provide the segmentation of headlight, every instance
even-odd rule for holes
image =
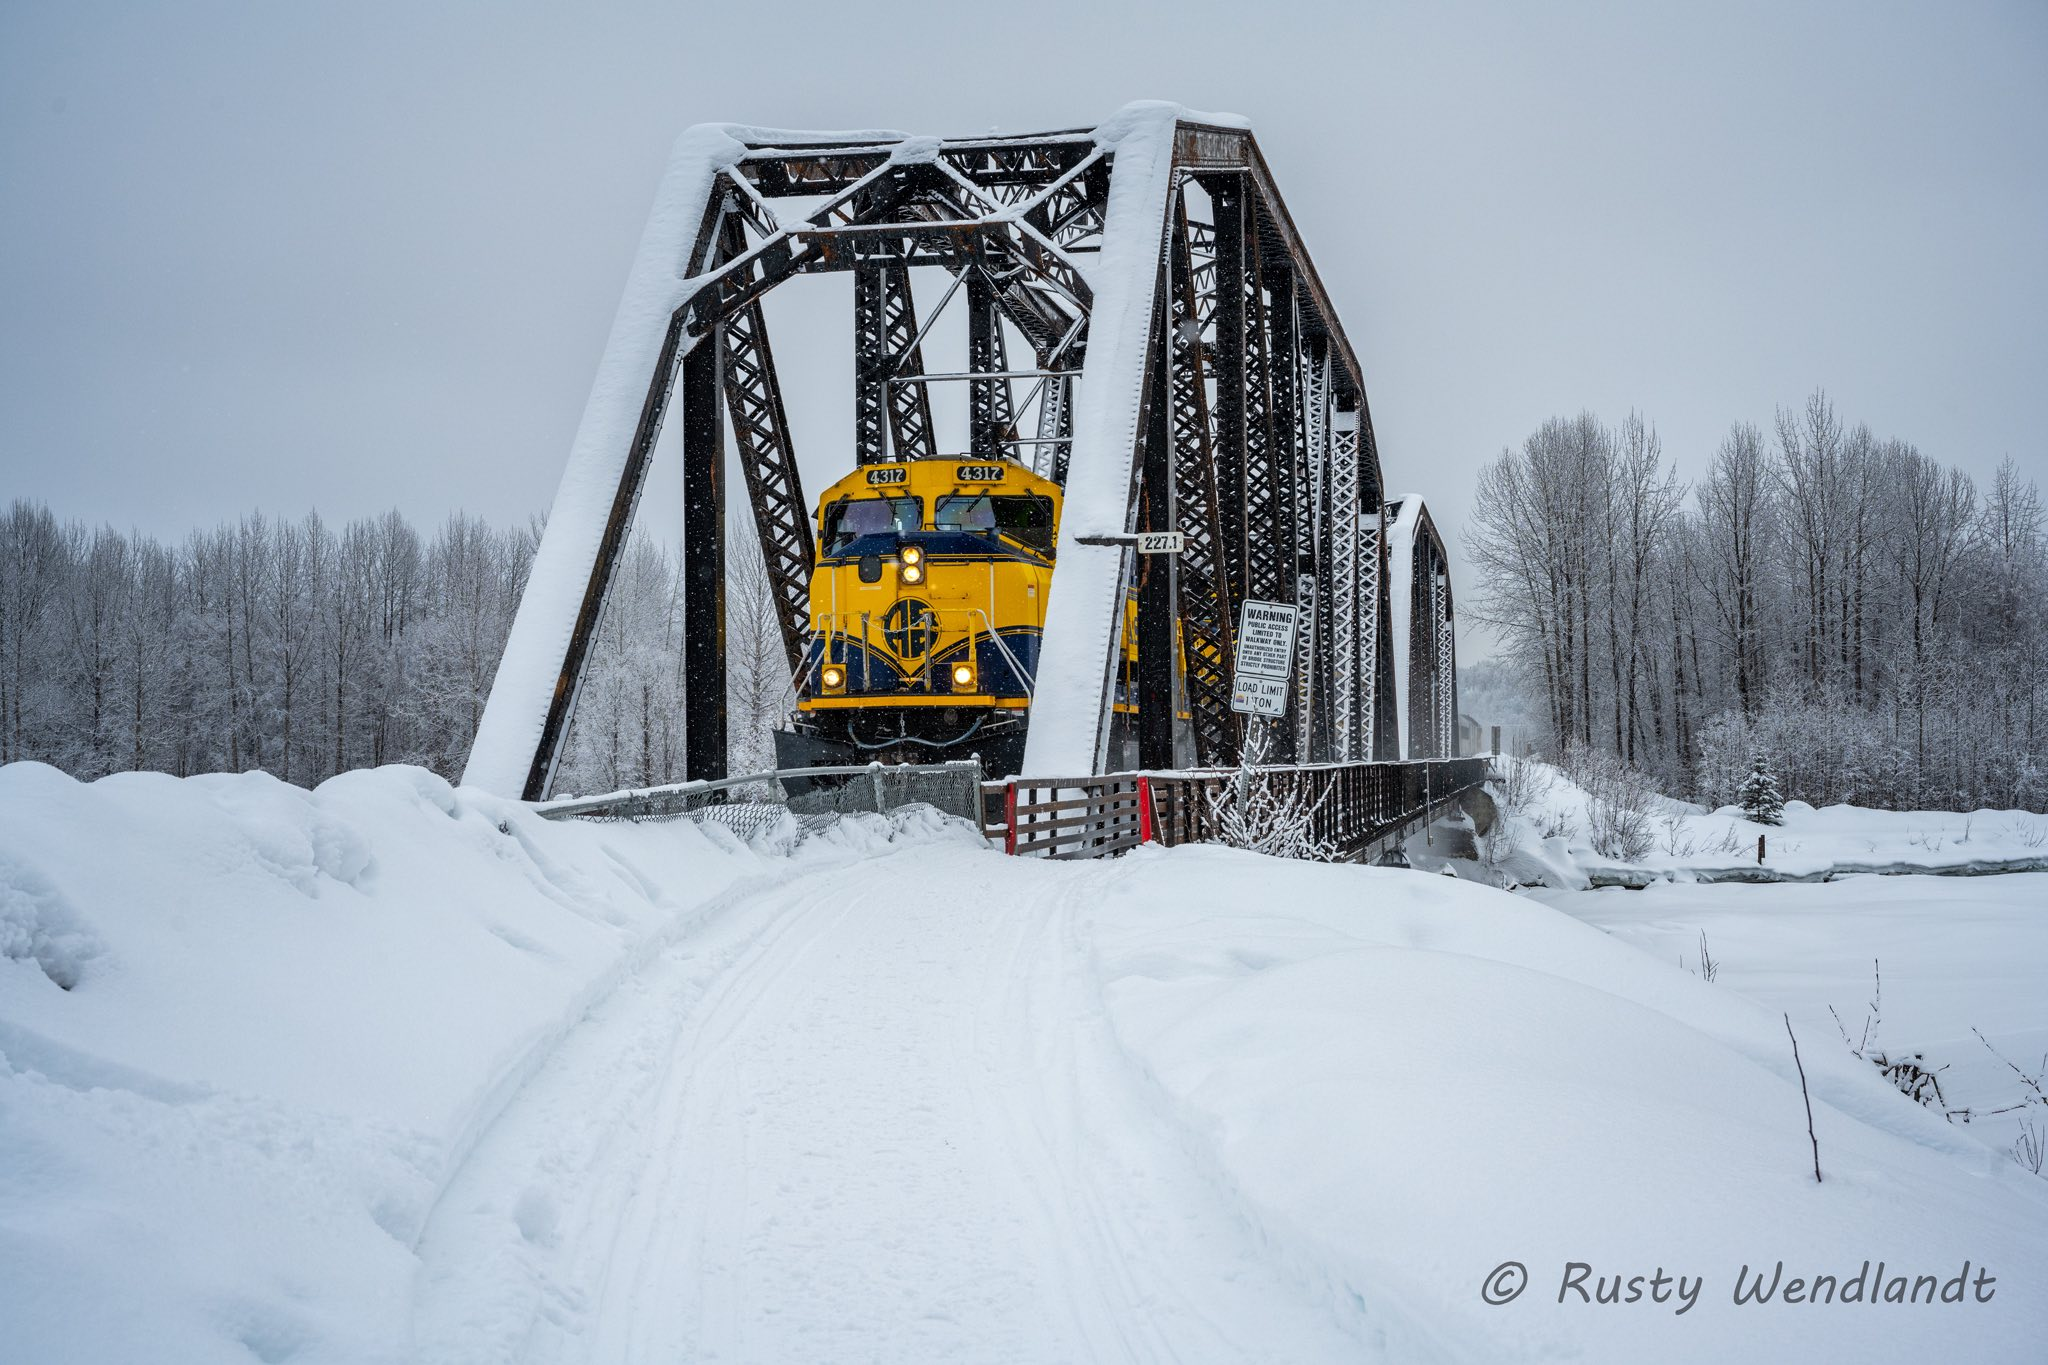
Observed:
[[[921,565],[913,562],[905,564],[901,572],[902,581],[909,584],[917,584],[923,581],[925,570]]]
[[[966,663],[955,663],[951,669],[951,678],[954,689],[961,692],[973,692],[976,686],[976,672],[973,665]]]
[[[846,681],[846,672],[843,666],[835,664],[828,664],[821,669],[820,676],[824,691],[835,692],[843,691]]]
[[[914,546],[906,546],[901,549],[901,562],[907,566],[918,565],[922,563],[924,556],[922,548]]]

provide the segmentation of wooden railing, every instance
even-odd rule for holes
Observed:
[[[1146,779],[1132,773],[1083,778],[1017,779],[985,785],[1000,792],[1001,804],[997,834],[1010,854],[1040,854],[1061,858],[1106,856],[1136,846],[1144,837],[1140,797]]]
[[[1215,841],[1219,836],[1216,801],[1232,774],[1221,770],[1116,774],[1084,778],[1019,778],[984,785],[984,830],[1011,854],[1077,858],[1109,856],[1148,841],[1169,845]],[[1469,758],[1391,763],[1339,764],[1258,769],[1256,781],[1279,785],[1308,814],[1312,834],[1346,860],[1371,856],[1445,812],[1455,801],[1487,780],[1488,760]]]

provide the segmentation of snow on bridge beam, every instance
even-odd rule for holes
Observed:
[[[726,124],[693,126],[676,141],[635,254],[625,288],[464,772],[463,783],[504,795],[538,799],[546,794],[564,743],[588,653],[618,560],[628,536],[679,363],[699,341],[684,334],[683,307],[696,292],[720,228],[720,203],[713,194],[754,148],[779,145],[840,148],[901,142],[899,132],[795,133]]]
[[[1199,517],[1200,552],[1169,571],[1180,630],[1204,652],[1180,683],[1200,722],[1195,745],[1203,762],[1235,758],[1237,729],[1210,694],[1227,685],[1235,613],[1254,577],[1285,601],[1298,590],[1327,603],[1334,543],[1362,524],[1330,501],[1334,489],[1376,515],[1380,478],[1360,365],[1244,121],[1140,102],[1090,131],[945,141],[896,133],[789,133],[707,124],[681,137],[655,202],[464,776],[469,784],[537,800],[551,787],[593,637],[680,369],[725,375],[736,317],[756,369],[693,385],[702,405],[748,400],[736,417],[751,498],[784,600],[798,602],[809,509],[783,507],[797,492],[757,301],[796,274],[855,269],[867,278],[874,349],[915,376],[917,324],[900,281],[912,265],[939,265],[974,284],[974,302],[1024,335],[1042,369],[1081,372],[1042,388],[1036,453],[1066,484],[1067,502],[1040,663],[1041,677],[1024,763],[1027,772],[1100,771],[1111,764],[1113,690],[1131,569],[1126,549],[1082,544],[1080,537],[1131,531],[1138,522],[1144,431],[1167,432],[1173,455],[1156,452],[1150,467],[1209,481],[1197,496],[1154,498],[1151,518]],[[1231,307],[1218,308],[1218,232],[1189,217],[1190,191],[1209,197],[1241,214]],[[1228,314],[1260,391],[1208,395],[1222,372],[1204,369],[1221,314]],[[711,564],[685,623],[691,659],[714,665],[723,569]],[[1249,488],[1230,441],[1212,430],[1212,413],[1250,408],[1261,426],[1259,487]],[[1302,540],[1310,552],[1260,564],[1238,514],[1249,492],[1264,505],[1276,540]],[[1329,641],[1341,633],[1320,623],[1303,658],[1302,698],[1331,705]],[[699,668],[685,705],[703,739],[722,721],[723,686]],[[709,448],[696,451],[686,502],[710,505],[721,477]],[[930,439],[923,412],[890,408],[900,448]],[[1318,721],[1298,730],[1309,758],[1335,745],[1339,726]],[[723,763],[705,742],[689,745],[696,778]],[[687,410],[684,429],[718,433],[722,414]],[[1172,406],[1171,422],[1145,421],[1148,390]],[[994,394],[986,427],[1012,434],[1021,413],[997,414]],[[788,476],[762,480],[750,461],[788,465]],[[1164,639],[1154,585],[1149,649]],[[1148,375],[1166,364],[1173,379],[1148,387]],[[1331,411],[1346,413],[1343,449]],[[801,218],[777,204],[802,199]]]

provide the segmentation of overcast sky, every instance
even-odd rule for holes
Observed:
[[[1696,471],[1734,419],[1759,421],[1824,385],[1843,414],[1985,476],[2008,452],[2039,476],[2048,463],[2048,3],[1450,5],[1174,3],[572,5],[92,5],[0,0],[0,497],[40,497],[65,516],[172,535],[250,508],[342,519],[395,505],[428,523],[461,506],[504,522],[544,508],[552,496],[669,142],[702,120],[959,134],[1090,125],[1134,97],[1248,115],[1363,362],[1389,488],[1424,492],[1448,530],[1463,523],[1476,468],[1554,413],[1645,411],[1686,473]],[[778,298],[776,344],[811,484],[845,468],[850,292],[839,279],[796,282]],[[673,477],[653,485],[642,516],[659,530],[678,520]]]

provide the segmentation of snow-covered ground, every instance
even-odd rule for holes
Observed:
[[[1595,848],[1589,793],[1552,765],[1528,760],[1530,766],[1536,798],[1514,816],[1507,837],[1515,847],[1503,868],[1513,879],[1563,888],[1585,888],[1589,882],[1687,881],[1733,877],[1814,880],[1866,872],[2048,870],[2048,815],[2018,810],[1894,811],[1844,805],[1816,808],[1802,801],[1786,801],[1780,825],[1764,825],[1746,818],[1738,807],[1707,808],[1654,795],[1644,824],[1648,848],[1639,857],[1625,858]],[[1765,838],[1764,862],[1758,863],[1758,837]]]
[[[1412,1360],[2035,1359],[2048,1324],[2048,1185],[1901,1096],[1817,1026],[1799,1030],[1826,1183],[1815,1185],[1797,1071],[1777,1012],[1734,985],[1741,935],[1709,933],[1730,974],[1712,984],[1534,900],[1419,872],[1291,864],[1205,847],[1073,865],[1006,859],[941,820],[853,821],[799,846],[785,827],[770,852],[691,825],[562,825],[409,769],[349,775],[308,794],[261,778],[113,778],[88,786],[31,766],[0,770],[0,1347],[7,1360]],[[1947,1282],[1971,1264],[1964,1304],[1734,1304],[1737,1273],[1784,1260],[1786,1275],[1854,1277],[1865,1260]],[[1638,1302],[1586,1303],[1560,1286],[1577,1262],[1598,1278],[1644,1276]],[[1490,1307],[1481,1290],[1507,1261],[1527,1267],[1528,1292]],[[2034,985],[1984,972],[1979,992],[2022,1015]],[[2023,957],[1987,928],[1987,957]]]
[[[1790,1016],[1801,1037],[1842,1048],[1844,1033],[1868,1055],[1924,1056],[1948,1109],[1973,1112],[1967,1131],[1999,1150],[2009,1150],[2024,1120],[2048,1128],[2048,1109],[2035,1102],[2019,1112],[1992,1114],[2026,1100],[2029,1091],[2001,1057],[2037,1077],[2048,1065],[2048,873],[1981,877],[1857,876],[1823,884],[1753,886],[1656,884],[1641,890],[1533,891],[1534,897],[1664,960],[1701,972],[1702,935],[1719,983]]]
[[[599,1006],[642,988],[649,964],[671,948],[715,973],[764,919],[727,910],[754,890],[853,860],[902,832],[859,819],[785,857],[761,857],[716,828],[546,823],[523,808],[403,767],[344,775],[311,794],[258,774],[187,779],[128,774],[82,785],[45,766],[0,767],[0,1324],[0,1359],[11,1361],[406,1360],[415,1250],[452,1182],[513,1097]]]

